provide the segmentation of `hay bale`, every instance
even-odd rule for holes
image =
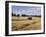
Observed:
[[[29,17],[28,20],[32,20],[32,17]]]

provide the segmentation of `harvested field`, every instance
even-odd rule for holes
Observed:
[[[32,17],[32,20],[28,20],[27,18],[29,17],[18,17],[12,16],[12,31],[18,31],[29,30],[40,30],[41,28],[41,17]]]

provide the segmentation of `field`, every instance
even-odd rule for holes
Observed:
[[[18,31],[29,30],[40,30],[41,28],[41,17],[32,17],[32,20],[28,20],[27,18],[29,17],[21,17],[23,16],[20,17],[12,16],[12,31]]]

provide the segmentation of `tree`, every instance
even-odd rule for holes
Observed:
[[[19,15],[21,14],[17,14],[17,17],[21,16]]]
[[[26,14],[22,14],[22,16],[26,16]]]
[[[20,14],[17,14],[17,17],[19,21]]]
[[[12,16],[16,16],[17,15],[12,12]]]
[[[13,17],[13,12],[12,15]]]
[[[16,14],[13,14],[13,16],[16,16]]]

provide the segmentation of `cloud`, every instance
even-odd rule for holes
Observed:
[[[19,7],[13,7],[13,13],[18,14],[22,15],[21,14],[33,15],[41,15],[41,7],[28,7],[20,6],[22,7],[17,6]]]

